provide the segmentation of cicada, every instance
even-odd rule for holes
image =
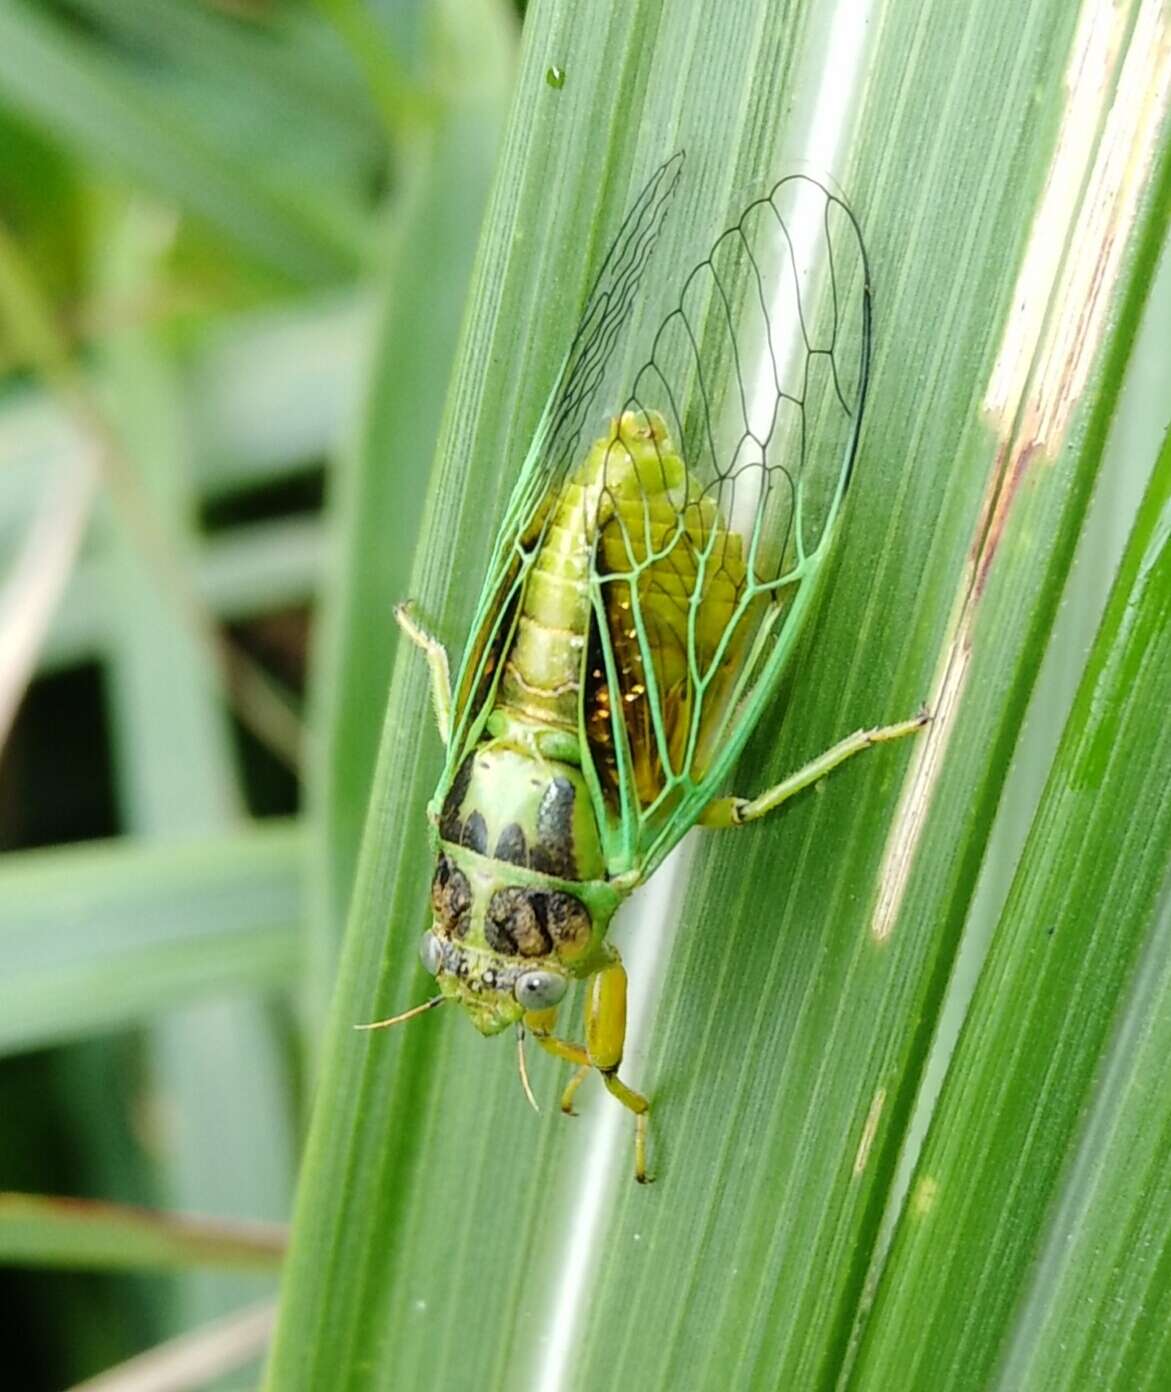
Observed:
[[[638,303],[640,285],[681,174],[681,155],[658,168],[623,221],[605,258],[504,513],[454,687],[444,647],[401,605],[397,619],[427,655],[446,763],[429,807],[437,859],[431,884],[432,920],[419,953],[439,993],[377,1029],[454,1000],[485,1036],[516,1029],[522,1082],[530,1098],[522,1045],[526,1031],[544,1049],[576,1066],[560,1104],[569,1113],[577,1087],[593,1071],[635,1118],[635,1174],[646,1180],[648,1099],[620,1078],[626,1023],[627,974],[607,934],[616,909],[694,825],[733,827],[755,821],[864,747],[918,730],[925,717],[853,734],[780,784],[751,798],[728,796],[724,786],[749,734],[770,706],[831,551],[858,448],[871,356],[871,290],[859,224],[841,197],[806,176],[790,176],[750,202],[687,276],[625,391],[607,398],[602,383]],[[587,982],[583,1043],[556,1034],[556,1013],[573,979]]]

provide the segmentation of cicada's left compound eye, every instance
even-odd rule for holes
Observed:
[[[442,963],[442,950],[440,942],[433,932],[428,930],[422,934],[419,944],[419,956],[422,963],[429,974],[433,976],[437,974]]]
[[[549,1008],[560,1002],[566,992],[568,983],[566,978],[555,972],[544,970],[535,970],[521,974],[516,982],[514,993],[518,1002],[528,1010],[541,1010]]]

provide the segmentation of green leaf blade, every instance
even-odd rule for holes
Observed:
[[[1171,676],[1171,450],[1165,446],[1148,490],[955,1058],[922,1157],[863,1346],[852,1386],[881,1388],[896,1368],[907,1387],[986,1387],[1012,1328],[1012,1315],[1047,1231],[1050,1209],[1096,1091],[1099,1067],[1126,1001],[1129,981],[1154,925],[1171,860],[1171,735],[1164,717]],[[1163,1183],[1148,1159],[1086,1218],[1109,1231],[1127,1215],[1142,1228],[1148,1203],[1163,1209]],[[1005,1381],[1004,1386],[1087,1385],[1051,1381],[1067,1375],[1066,1346],[1070,1335],[1082,1346],[1082,1368],[1102,1368],[1107,1354],[1075,1330],[1065,1330],[1059,1347],[1050,1337],[1027,1382]],[[1132,1385],[1125,1372],[1131,1359],[1149,1376],[1140,1345],[1132,1355],[1116,1327],[1108,1386]],[[1157,1136],[1168,1128],[1165,1102],[1151,1116],[1139,1093],[1121,1110],[1131,1136],[1144,1111]],[[1097,1268],[1098,1302],[1127,1274],[1115,1275],[1091,1249],[1086,1258]],[[1083,1279],[1059,1265],[1061,1285],[1078,1289]],[[1152,1294],[1165,1311],[1171,1291],[1161,1282]],[[1164,1249],[1165,1228],[1156,1241],[1153,1267]],[[1058,1309],[1067,1322],[1079,1304]],[[970,1316],[955,1322],[962,1302]],[[958,1123],[978,1116],[980,1127]]]

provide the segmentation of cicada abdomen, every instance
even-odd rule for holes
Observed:
[[[698,697],[712,710],[727,694],[739,655],[739,636],[730,628],[747,579],[742,537],[730,530],[717,504],[688,469],[670,437],[663,416],[654,409],[634,409],[616,418],[591,450],[581,474],[580,528],[589,538],[601,617],[592,624],[584,680],[582,723],[610,807],[620,807],[623,780],[631,780],[638,803],[647,808],[661,798],[675,768],[705,766],[710,752],[701,744],[688,759]]]

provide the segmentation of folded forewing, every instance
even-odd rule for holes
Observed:
[[[853,465],[866,390],[870,348],[870,301],[865,252],[856,222],[844,202],[812,179],[794,175],[751,203],[688,276],[607,436],[597,441],[578,473],[596,486],[596,543],[591,574],[594,614],[584,712],[590,757],[606,806],[615,859],[648,874],[711,799],[777,683],[826,556]]]

